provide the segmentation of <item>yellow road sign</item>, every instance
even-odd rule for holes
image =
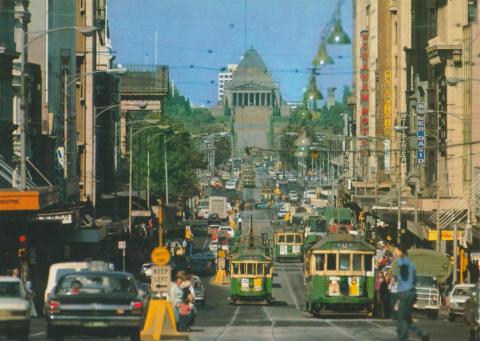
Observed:
[[[155,247],[151,253],[151,261],[157,265],[161,266],[166,265],[169,263],[171,255],[168,249],[163,247]]]

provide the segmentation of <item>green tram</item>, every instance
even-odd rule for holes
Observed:
[[[357,312],[366,309],[370,313],[374,302],[374,285],[375,277],[374,264],[375,248],[366,242],[346,233],[330,234],[316,243],[306,252],[304,264],[305,297],[307,310],[314,315],[319,317],[321,310]]]
[[[302,230],[285,230],[279,229],[273,234],[274,248],[274,259],[279,262],[286,261],[301,262],[303,261],[304,245],[304,234]]]
[[[230,297],[233,304],[241,303],[239,301],[262,302],[268,305],[272,299],[273,263],[272,259],[265,254],[265,248],[254,245],[253,240],[253,232],[250,230],[249,242],[243,251],[239,254],[233,256],[230,267]]]

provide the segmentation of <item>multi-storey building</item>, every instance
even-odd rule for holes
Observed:
[[[223,71],[218,74],[218,102],[220,102],[223,100],[225,83],[231,80],[232,78],[233,72],[235,72],[238,66],[237,64],[229,64],[225,70],[221,70]]]
[[[477,189],[475,174],[479,161],[473,150],[478,150],[472,128],[480,124],[472,112],[478,91],[474,75],[477,70],[472,58],[479,53],[474,45],[475,34],[478,30],[477,17],[478,10],[476,1],[455,0],[451,1],[378,1],[357,0],[354,4],[355,21],[354,30],[354,54],[356,98],[356,142],[352,161],[360,165],[359,172],[353,176],[361,181],[352,182],[359,192],[358,200],[395,226],[399,217],[403,231],[407,229],[421,239],[429,239],[437,226],[447,231],[453,223],[472,223],[476,219],[473,213]]]

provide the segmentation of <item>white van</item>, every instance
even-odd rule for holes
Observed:
[[[87,271],[113,271],[114,267],[112,263],[108,263],[103,261],[84,261],[82,262],[72,262],[56,263],[51,265],[49,270],[49,274],[46,289],[44,295],[44,302],[46,302],[49,294],[52,291],[60,277],[66,274],[74,272]]]

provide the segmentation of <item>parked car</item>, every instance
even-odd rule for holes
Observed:
[[[199,302],[202,306],[205,306],[206,300],[206,295],[204,286],[202,282],[198,276],[193,276],[192,280],[195,296],[195,303]]]
[[[296,183],[297,181],[296,177],[291,176],[288,178],[288,182],[291,183]]]
[[[219,234],[227,237],[228,238],[234,238],[235,236],[235,232],[233,228],[229,226],[220,226],[219,230]]]
[[[464,312],[464,305],[466,301],[471,295],[474,289],[475,284],[456,284],[453,288],[448,297],[448,320],[453,322],[457,316],[463,316]]]
[[[86,271],[67,274],[61,277],[53,292],[49,295],[46,312],[47,332],[47,337],[54,340],[63,340],[65,335],[88,335],[97,337],[102,336],[129,336],[131,341],[139,341],[145,317],[145,307],[143,299],[134,277],[130,274],[122,272],[90,272]]]
[[[26,290],[20,279],[8,276],[0,276],[0,335],[5,335],[8,340],[12,340],[16,339],[21,340],[29,340],[29,335],[31,307],[30,299]]]
[[[235,190],[236,188],[236,183],[233,181],[228,181],[225,186],[225,189],[228,190]]]

